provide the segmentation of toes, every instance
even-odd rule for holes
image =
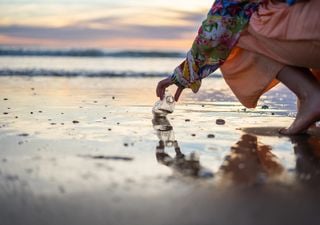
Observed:
[[[285,128],[281,128],[279,131],[280,134],[283,135],[290,135],[289,129]]]
[[[279,130],[279,134],[288,136],[293,135],[305,135],[307,132],[307,130],[297,131],[295,131],[291,129],[290,130],[290,126],[289,128],[282,128]]]

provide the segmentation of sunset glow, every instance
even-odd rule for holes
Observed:
[[[100,47],[114,49],[157,49],[168,50],[172,49],[185,50],[189,48],[198,29],[213,1],[211,0],[194,1],[188,0],[155,0],[151,1],[147,0],[123,0],[119,1],[111,0],[6,0],[0,0],[1,13],[0,14],[0,44],[8,46],[30,46],[53,47]]]

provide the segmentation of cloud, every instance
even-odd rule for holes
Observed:
[[[123,15],[113,15],[103,16],[95,18],[82,20],[78,20],[69,25],[57,27],[52,27],[51,24],[41,26],[23,25],[4,25],[0,26],[0,34],[6,37],[6,43],[10,43],[11,38],[14,45],[21,40],[28,44],[33,43],[36,45],[48,43],[55,43],[56,46],[59,42],[63,45],[73,43],[81,45],[84,43],[91,45],[93,43],[104,45],[112,43],[122,48],[126,48],[133,43],[140,43],[139,46],[143,47],[143,44],[150,46],[155,42],[164,46],[168,43],[168,45],[175,46],[182,48],[188,47],[196,34],[199,25],[205,16],[204,12],[190,12],[175,10],[167,10],[167,14],[163,13],[161,14],[165,20],[156,22],[152,22],[156,15],[156,13],[153,18],[149,18],[149,23],[142,21],[138,23],[128,23],[128,19],[123,21]],[[166,21],[173,21],[171,24]]]
[[[206,14],[202,12],[190,12],[186,13],[183,13],[181,18],[184,20],[189,21],[194,23],[198,23],[197,24],[201,21],[205,19]]]
[[[92,28],[83,26],[80,27],[76,25],[74,26],[70,26],[55,28],[49,27],[27,26],[0,26],[0,34],[15,37],[46,39],[74,40],[85,40],[106,38],[121,38],[125,37],[130,38],[144,38],[150,39],[154,38],[169,39],[177,39],[183,37],[187,33],[194,31],[194,28],[189,26],[158,26],[136,25],[129,25],[115,26],[107,27],[103,29]],[[99,22],[105,22],[107,21],[99,20]]]

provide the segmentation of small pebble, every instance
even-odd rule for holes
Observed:
[[[265,105],[264,105],[260,108],[265,109],[269,109],[269,106]]]
[[[108,127],[108,131],[111,131],[113,129],[109,128]]]
[[[120,125],[119,121],[118,123],[117,121],[117,125]]]
[[[195,137],[197,135],[195,134],[191,134],[191,136]]]
[[[190,119],[185,119],[185,122],[190,122]]]
[[[10,114],[7,112],[3,112],[4,115]]]
[[[40,110],[37,112],[42,113],[42,111]]]
[[[103,117],[103,119],[106,119],[106,117]]]
[[[25,137],[30,135],[27,133],[22,133],[17,136],[20,136]]]
[[[216,122],[217,125],[224,125],[225,124],[225,120],[221,119],[217,119]]]
[[[33,114],[33,112],[30,112],[30,114]]]
[[[6,101],[9,99],[7,98],[2,99],[5,101]]]
[[[113,101],[115,98],[115,96],[112,96]]]
[[[213,134],[208,134],[207,137],[210,138],[215,138],[215,135]]]
[[[56,125],[56,123],[49,123],[52,125]]]
[[[124,146],[127,147],[128,147],[128,143],[124,143]]]
[[[80,122],[76,120],[74,120],[73,119],[72,123],[76,124]]]

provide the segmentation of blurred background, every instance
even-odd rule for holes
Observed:
[[[0,0],[0,6],[1,10],[0,15],[0,44],[3,46],[23,46],[59,48],[100,48],[117,50],[121,49],[148,50],[180,50],[184,51],[189,48],[200,24],[212,4],[213,0],[203,0],[199,1],[189,0],[79,0]]]
[[[96,77],[162,77],[170,75],[176,66],[180,64],[192,44],[198,29],[212,4],[213,0],[203,0],[199,1],[189,0],[58,0],[0,0],[0,76],[50,76],[71,77],[75,76]]]

